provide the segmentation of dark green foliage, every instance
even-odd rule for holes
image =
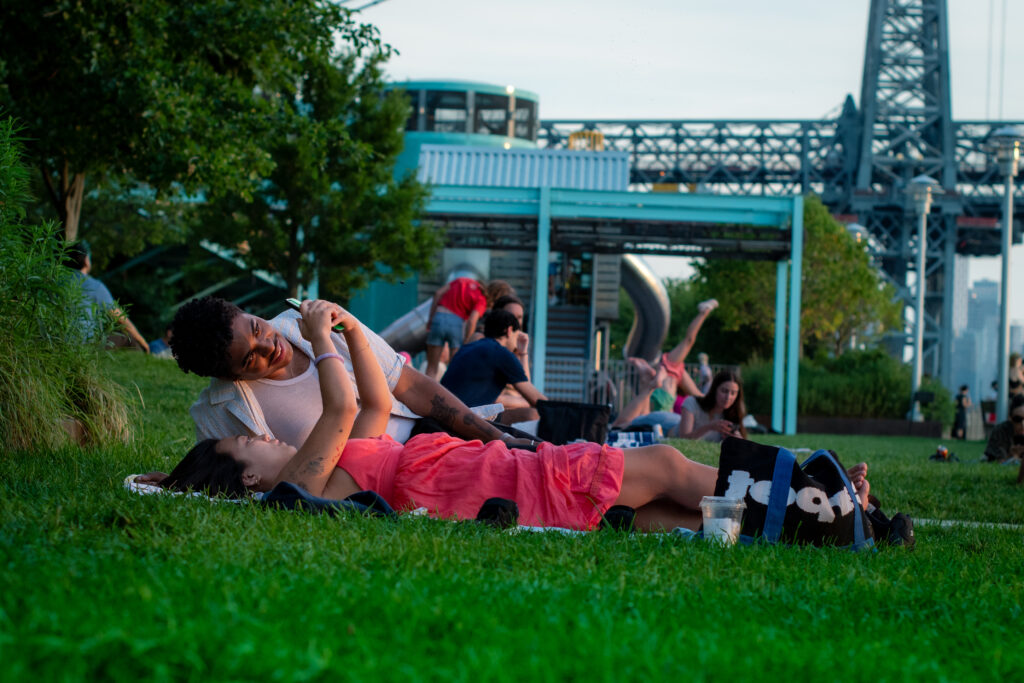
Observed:
[[[341,57],[304,61],[300,88],[301,100],[282,107],[271,123],[266,143],[275,167],[249,201],[227,196],[203,209],[195,232],[221,244],[238,247],[238,255],[250,266],[281,274],[292,293],[318,279],[322,295],[342,301],[377,277],[394,282],[431,266],[431,259],[442,244],[437,230],[418,221],[428,192],[411,174],[397,180],[392,169],[403,144],[403,125],[408,115],[408,100],[398,91],[385,92],[381,69],[391,53],[391,47],[381,43],[372,27],[366,26]]]
[[[61,423],[76,423],[84,427],[86,437],[99,443],[131,435],[122,390],[100,373],[98,366],[103,346],[93,339],[105,339],[113,320],[103,315],[97,330],[83,330],[83,296],[81,286],[64,265],[64,243],[54,237],[54,225],[24,223],[28,173],[20,159],[15,125],[11,118],[0,120],[0,349],[0,441],[10,448],[54,448],[70,439]]]
[[[280,108],[280,100],[256,93],[294,93],[300,60],[331,51],[336,32],[343,41],[354,31],[346,12],[335,3],[316,0],[209,0],[183,3],[166,0],[57,0],[43,4],[34,0],[9,0],[0,5],[0,33],[3,37],[0,104],[26,124],[34,167],[43,169],[51,201],[70,239],[75,239],[86,183],[105,173],[135,177],[162,191],[249,195],[273,165],[263,145],[268,122]]]
[[[821,357],[800,360],[798,402],[798,414],[818,417],[904,418],[910,408],[911,368],[881,350],[851,351],[837,357]],[[770,362],[756,361],[743,368],[744,388],[748,411],[765,415],[771,411],[772,367]],[[922,384],[922,390],[934,392],[935,400],[923,408],[924,418],[939,420],[948,425],[953,420],[953,404],[951,394],[936,380],[926,377]]]

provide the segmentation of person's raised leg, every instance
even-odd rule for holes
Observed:
[[[664,355],[673,364],[683,362],[695,343],[698,332],[711,312],[717,305],[717,301],[712,299],[701,303],[698,310],[698,314],[692,319],[682,340],[671,350]]]

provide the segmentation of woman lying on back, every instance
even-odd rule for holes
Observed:
[[[364,488],[375,491],[397,510],[426,507],[431,517],[473,519],[484,501],[495,496],[516,501],[521,524],[593,529],[612,505],[626,505],[637,509],[637,527],[666,530],[679,526],[698,527],[700,519],[698,505],[703,496],[713,494],[717,469],[691,461],[666,444],[623,450],[599,444],[540,445],[536,452],[509,448],[503,441],[464,441],[443,433],[417,435],[403,445],[383,434],[392,402],[384,377],[354,317],[339,306],[325,301],[304,301],[301,307],[303,336],[313,344],[324,411],[301,450],[275,440],[241,436],[198,443],[161,484],[167,488],[204,490],[211,494],[242,495],[249,491],[269,491],[279,482],[289,480],[317,496],[338,500]],[[331,326],[343,324],[361,404],[329,339]],[[851,468],[851,479],[862,501],[867,499],[866,464]]]

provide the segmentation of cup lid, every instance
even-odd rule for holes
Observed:
[[[745,508],[746,506],[744,499],[740,498],[735,498],[720,496],[704,496],[699,504],[701,508],[708,506],[719,507],[726,507]]]

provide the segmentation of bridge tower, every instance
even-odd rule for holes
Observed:
[[[956,256],[957,219],[965,211],[957,187],[956,149],[951,103],[946,0],[871,0],[861,91],[855,178],[848,199],[848,209],[876,240],[876,255],[887,278],[894,284],[907,311],[913,311],[916,285],[922,276],[926,285],[923,369],[951,384],[954,293],[958,263]],[[943,188],[928,219],[926,245],[916,244],[918,217],[906,191],[911,178],[923,174],[935,178]],[[912,329],[895,333],[889,342],[893,350],[901,353]],[[925,274],[915,272],[915,255],[921,247],[926,249]]]

